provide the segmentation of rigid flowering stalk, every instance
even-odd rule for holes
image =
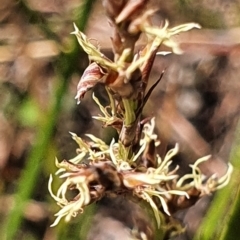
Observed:
[[[53,226],[57,225],[63,217],[67,221],[84,211],[84,207],[106,196],[124,194],[124,196],[133,196],[147,201],[152,209],[156,219],[157,227],[161,227],[161,219],[175,212],[169,206],[181,209],[190,198],[193,190],[200,196],[210,193],[224,186],[228,183],[232,170],[231,164],[225,176],[218,179],[213,176],[209,178],[203,175],[199,167],[202,162],[208,160],[209,156],[201,158],[191,165],[192,173],[179,177],[177,173],[178,167],[172,168],[173,157],[180,151],[178,143],[163,156],[157,155],[157,148],[160,143],[155,132],[155,118],[142,118],[142,110],[152,92],[163,76],[164,70],[156,82],[146,90],[149,83],[149,76],[156,55],[161,44],[169,45],[176,54],[181,52],[179,47],[171,37],[175,35],[193,28],[200,28],[196,23],[185,24],[172,28],[168,28],[168,22],[162,27],[152,26],[148,19],[154,11],[150,10],[144,14],[142,9],[147,0],[116,1],[105,0],[104,5],[114,30],[114,34],[112,38],[114,55],[114,60],[109,59],[100,51],[100,47],[93,45],[89,39],[74,25],[74,33],[84,51],[88,54],[90,62],[79,81],[76,98],[79,103],[90,89],[99,83],[104,85],[109,98],[110,106],[103,106],[93,92],[93,99],[100,109],[101,114],[92,117],[102,122],[104,127],[109,126],[115,128],[119,137],[118,141],[112,140],[110,145],[93,135],[87,133],[84,139],[71,132],[72,137],[78,145],[77,156],[71,159],[60,162],[56,159],[56,165],[59,169],[56,173],[63,181],[56,194],[52,190],[53,176],[49,180],[49,190],[51,195],[61,208],[57,214]],[[141,33],[147,34],[149,42],[139,51],[134,54],[134,45]],[[74,196],[68,199],[70,191]]]

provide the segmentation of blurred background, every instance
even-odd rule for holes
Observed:
[[[92,39],[96,39],[104,53],[111,57],[110,27],[101,5],[101,1],[81,0],[38,0],[1,0],[0,9],[0,239],[85,239],[79,237],[80,226],[87,229],[89,222],[86,217],[92,215],[93,208],[86,209],[84,216],[79,216],[69,224],[62,223],[53,229],[49,227],[58,208],[50,196],[47,188],[49,175],[56,171],[54,160],[56,156],[59,160],[72,158],[76,153],[76,143],[71,140],[70,131],[82,136],[87,132],[101,137],[107,141],[111,138],[108,131],[104,130],[99,123],[92,121],[91,115],[97,115],[98,111],[91,98],[91,93],[87,93],[80,105],[75,104],[76,87],[84,69],[88,64],[87,56],[83,53],[74,36],[69,34],[73,31],[73,22]],[[235,168],[232,180],[227,188],[219,192],[216,197],[204,197],[194,207],[178,213],[175,217],[181,219],[188,231],[173,239],[205,239],[221,239],[215,236],[227,236],[229,240],[238,239],[239,230],[236,224],[240,211],[239,204],[240,134],[237,127],[240,111],[240,0],[211,0],[206,1],[180,0],[164,1],[151,1],[159,10],[153,20],[157,23],[167,18],[172,26],[187,22],[197,22],[202,26],[203,30],[195,30],[175,37],[184,52],[182,55],[169,55],[165,57],[157,57],[151,77],[155,81],[163,69],[167,69],[165,75],[146,106],[144,114],[148,116],[156,116],[157,129],[161,142],[160,152],[173,146],[177,141],[180,145],[180,153],[175,162],[181,166],[180,174],[189,171],[188,165],[200,157],[212,154],[211,160],[202,166],[202,171],[209,176],[215,173],[220,177],[227,170],[227,162],[231,161]],[[106,100],[104,89],[98,85],[96,89],[99,99]],[[139,40],[138,47],[143,45],[145,40]],[[196,233],[201,221],[203,227]],[[217,220],[221,223],[221,227],[217,226]],[[56,181],[54,188],[60,184]]]

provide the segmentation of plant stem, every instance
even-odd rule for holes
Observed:
[[[133,107],[132,104],[133,106],[132,102],[133,103],[131,100],[125,99],[123,97],[122,101],[124,106],[125,112],[124,123],[126,126],[130,126],[135,120],[136,119]]]

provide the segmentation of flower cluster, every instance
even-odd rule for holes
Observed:
[[[119,136],[118,142],[113,139],[109,146],[104,141],[90,134],[86,134],[89,140],[82,139],[72,132],[72,137],[78,145],[76,158],[60,162],[56,161],[56,165],[59,169],[56,174],[64,181],[55,195],[51,187],[53,179],[50,175],[49,186],[50,194],[61,208],[56,215],[56,219],[51,226],[55,226],[63,218],[68,221],[79,213],[83,213],[84,207],[106,196],[123,194],[127,196],[131,195],[144,200],[148,202],[153,210],[158,227],[160,226],[162,214],[170,215],[175,211],[168,206],[175,206],[176,210],[184,207],[193,194],[200,197],[226,185],[229,180],[233,166],[229,166],[228,171],[222,178],[218,179],[214,176],[208,178],[202,174],[199,165],[204,161],[208,160],[209,156],[197,160],[195,164],[191,165],[192,173],[179,177],[177,173],[178,167],[172,167],[172,159],[179,151],[178,143],[162,157],[157,154],[157,148],[160,143],[154,131],[155,123],[155,118],[142,118],[142,110],[155,87],[162,78],[164,71],[156,82],[146,90],[149,83],[149,77],[153,62],[160,46],[164,44],[171,48],[174,53],[182,52],[178,45],[171,37],[175,35],[193,28],[199,28],[199,24],[191,23],[169,28],[168,22],[159,27],[150,25],[149,17],[153,14],[154,10],[143,11],[146,1],[141,0],[135,1],[112,1],[104,0],[104,5],[115,33],[112,38],[114,57],[114,61],[107,58],[100,50],[99,46],[95,46],[74,24],[74,33],[84,51],[88,54],[90,63],[84,72],[78,85],[76,98],[79,104],[86,92],[98,84],[104,84],[109,98],[109,106],[103,106],[93,93],[93,99],[98,106],[102,114],[93,118],[102,122],[104,126],[110,126],[116,129]],[[144,47],[135,54],[133,46],[142,32],[147,36],[148,41]]]
[[[177,143],[173,149],[168,151],[163,160],[159,155],[156,155],[154,160],[156,164],[155,167],[149,167],[141,168],[139,162],[144,156],[144,152],[153,142],[154,146],[158,146],[159,142],[156,134],[154,134],[155,119],[153,117],[151,121],[145,124],[142,131],[143,135],[140,141],[139,150],[129,158],[128,153],[122,144],[113,141],[109,146],[100,139],[90,134],[86,134],[90,141],[84,140],[71,132],[73,138],[79,146],[76,157],[67,161],[63,160],[60,164],[56,158],[56,165],[59,169],[56,174],[64,180],[56,195],[52,191],[51,185],[53,179],[51,174],[49,181],[49,190],[52,197],[54,198],[61,209],[56,215],[57,217],[52,226],[56,226],[62,217],[67,221],[79,213],[83,212],[83,208],[94,201],[98,200],[109,193],[113,193],[117,194],[124,193],[129,193],[145,200],[150,204],[154,212],[158,226],[160,225],[160,220],[161,212],[155,202],[157,197],[164,212],[169,215],[168,203],[172,201],[172,195],[183,196],[187,199],[192,196],[187,192],[192,189],[196,189],[200,195],[208,194],[224,186],[228,183],[232,170],[232,166],[230,165],[227,173],[222,178],[218,179],[213,176],[207,179],[201,172],[198,166],[203,162],[209,159],[209,155],[198,160],[191,166],[192,170],[192,174],[187,174],[180,178],[177,174],[178,167],[171,170],[172,157],[178,153],[179,147]],[[69,191],[77,191],[77,193],[72,199],[68,200],[66,196]],[[98,104],[98,100],[95,98]]]

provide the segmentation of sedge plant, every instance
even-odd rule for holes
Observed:
[[[156,10],[150,8],[146,10],[147,0],[130,1],[118,1],[104,0],[103,4],[112,28],[112,47],[114,58],[110,59],[102,53],[100,47],[92,43],[85,34],[81,32],[75,24],[72,34],[76,36],[81,47],[88,54],[89,64],[82,76],[77,87],[77,104],[84,100],[84,95],[96,85],[104,84],[109,100],[109,105],[104,107],[97,97],[92,93],[93,99],[99,108],[100,112],[99,116],[93,116],[97,121],[101,121],[103,126],[115,128],[118,135],[117,140],[113,139],[109,145],[99,138],[88,133],[85,138],[78,137],[75,133],[71,133],[73,139],[78,145],[76,157],[59,162],[56,158],[56,165],[58,169],[56,173],[63,181],[56,194],[52,190],[52,174],[49,180],[49,190],[51,195],[60,207],[52,226],[56,226],[62,219],[69,221],[83,212],[85,207],[107,196],[119,197],[119,195],[128,196],[145,201],[149,206],[154,216],[157,228],[162,228],[166,218],[172,215],[176,210],[181,209],[194,203],[191,199],[193,197],[198,199],[204,195],[209,194],[224,186],[228,183],[232,170],[231,164],[225,175],[220,178],[204,176],[199,167],[201,163],[208,160],[211,156],[204,156],[191,165],[191,172],[179,178],[178,167],[172,168],[172,159],[179,151],[178,143],[163,156],[158,155],[157,148],[160,143],[155,131],[155,117],[143,118],[142,111],[152,92],[164,75],[164,69],[158,80],[151,82],[149,78],[156,54],[166,55],[166,52],[159,52],[159,47],[164,44],[171,49],[171,53],[180,54],[181,50],[177,43],[171,38],[176,34],[196,28],[201,28],[197,23],[189,23],[170,28],[167,21],[156,26],[149,21]],[[146,36],[147,42],[140,50],[136,51],[134,46],[142,33]],[[138,239],[153,239],[140,230]],[[69,192],[75,193],[73,198],[69,199]]]

